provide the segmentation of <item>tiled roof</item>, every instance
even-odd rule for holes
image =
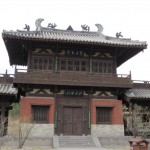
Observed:
[[[18,91],[17,89],[13,87],[13,84],[0,84],[0,95],[17,95]]]
[[[138,88],[134,88],[130,89],[124,94],[128,97],[134,99],[146,99],[150,98],[150,89],[144,89],[140,88],[142,89]]]
[[[30,40],[55,41],[64,42],[77,43],[81,43],[92,44],[112,46],[119,47],[129,47],[146,48],[147,46],[147,45],[145,41],[144,42],[140,41],[134,41],[130,39],[120,38],[118,38],[106,36],[103,33],[99,32],[95,32],[79,31],[61,30],[55,29],[43,28],[39,31],[19,31],[21,30],[13,31],[7,31],[3,30],[2,36],[4,37],[2,38],[10,38],[19,39]]]

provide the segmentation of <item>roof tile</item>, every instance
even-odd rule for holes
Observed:
[[[41,40],[53,40],[57,41],[60,40],[68,42],[75,42],[90,43],[105,44],[121,46],[133,46],[145,48],[147,47],[147,45],[145,41],[144,42],[140,41],[134,41],[130,39],[120,38],[111,37],[103,35],[102,33],[94,32],[73,31],[51,29],[45,29],[47,30],[35,31],[19,31],[21,30],[13,31],[5,31],[4,29],[2,34],[4,39],[4,37],[10,38],[8,37],[15,38],[30,39],[30,40],[34,39]]]
[[[133,89],[129,89],[125,94],[127,97],[135,99],[145,99],[143,98],[147,99],[145,98],[150,98],[150,89],[141,89],[137,88],[139,89],[134,88]]]
[[[12,84],[0,84],[0,95],[16,95],[18,92],[18,90],[12,86],[14,85]]]

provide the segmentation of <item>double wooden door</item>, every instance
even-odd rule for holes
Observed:
[[[89,123],[90,123],[89,116],[89,110],[88,99],[84,98],[76,98],[69,97],[65,98],[58,98],[56,102],[56,111],[55,134],[61,135],[86,135],[90,134],[90,130]]]
[[[84,130],[83,128],[84,128],[83,107],[64,107],[63,110],[63,134],[66,135],[82,135]]]

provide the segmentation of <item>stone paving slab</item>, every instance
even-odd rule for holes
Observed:
[[[107,150],[109,149],[103,148],[57,148],[54,150]]]
[[[25,143],[22,149],[23,150],[54,150],[53,147],[53,145],[52,138],[48,137],[42,138],[38,137],[40,138],[35,138],[36,137],[32,138],[28,138]],[[14,137],[15,138],[12,138],[4,137],[4,142],[2,148],[2,150],[14,150],[18,149],[18,139]],[[1,144],[0,146],[1,148]]]

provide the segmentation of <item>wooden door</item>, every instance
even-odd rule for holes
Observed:
[[[81,107],[75,107],[77,108],[73,108],[72,111],[72,125],[73,123],[72,130],[72,134],[75,135],[82,135],[83,133],[83,108]]]
[[[63,112],[63,134],[67,135],[71,135],[72,133],[72,108],[68,107],[64,107]]]
[[[83,133],[83,108],[81,107],[64,107],[63,112],[63,134],[66,135],[82,135]]]

